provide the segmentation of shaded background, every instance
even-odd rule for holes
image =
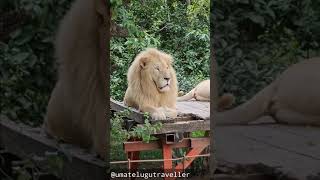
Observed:
[[[247,100],[272,81],[280,73],[290,65],[295,63],[302,59],[319,55],[320,29],[320,2],[316,0],[258,0],[254,1],[248,0],[214,0],[213,3],[211,18],[212,32],[214,36],[213,41],[216,53],[216,59],[218,63],[219,92],[231,92],[236,96],[237,104],[241,103]]]
[[[70,1],[64,0],[52,0],[48,1],[34,0],[1,0],[0,5],[0,23],[0,82],[1,88],[0,93],[1,119],[17,120],[33,126],[41,124],[45,113],[50,94],[56,81],[56,66],[53,54],[53,42],[58,23],[62,18],[66,11],[70,6]]]

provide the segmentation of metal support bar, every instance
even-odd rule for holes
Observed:
[[[154,150],[158,149],[162,149],[163,157],[163,169],[165,173],[173,172],[172,149],[177,148],[189,148],[191,149],[187,152],[187,156],[195,156],[200,154],[205,148],[209,146],[210,142],[210,137],[196,138],[183,138],[180,142],[174,143],[167,143],[169,142],[173,142],[177,140],[176,136],[173,134],[166,134],[165,139],[154,141],[148,142],[150,143],[145,143],[141,141],[132,141],[124,143],[124,150],[128,153],[130,160],[135,160],[139,159],[139,152],[142,151]],[[182,172],[189,167],[196,157],[191,157],[185,159],[175,167],[175,172]],[[129,162],[130,172],[134,172],[134,170],[137,170],[138,162],[135,162],[136,164]],[[165,180],[171,179],[177,179],[170,177],[166,177]],[[135,157],[132,153],[136,153]]]

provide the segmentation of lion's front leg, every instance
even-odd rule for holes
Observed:
[[[171,118],[170,119],[178,117],[177,116],[177,111],[174,109],[166,107],[161,107],[159,108],[162,112],[163,111],[167,118]]]
[[[166,115],[165,113],[161,108],[157,108],[149,105],[143,105],[145,106],[141,106],[140,109],[139,107],[140,111],[145,112],[149,112],[153,120],[164,120],[166,119]]]

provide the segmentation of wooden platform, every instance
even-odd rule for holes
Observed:
[[[294,179],[305,180],[309,180],[320,179],[320,128],[314,127],[301,127],[281,125],[271,124],[264,124],[262,125],[234,126],[219,126],[215,128],[215,142],[216,156],[218,161],[235,163],[241,165],[249,165],[261,163],[269,167],[273,168],[278,172]]]
[[[0,119],[0,147],[9,152],[19,157],[28,159],[35,157],[45,157],[45,153],[57,153],[59,157],[63,158],[63,178],[73,180],[84,179],[82,180],[101,179],[107,179],[106,169],[106,165],[104,161],[96,157],[88,151],[78,147],[65,144],[59,144],[54,140],[49,138],[42,134],[39,128],[33,128],[26,125],[8,120]]]
[[[159,120],[163,125],[161,130],[157,131],[156,134],[161,134],[177,132],[190,132],[198,130],[210,130],[209,117],[210,119],[210,102],[189,101],[177,102],[178,117],[174,119]],[[133,120],[138,123],[143,124],[145,119],[143,114],[136,109],[130,108],[132,112],[131,113],[128,118]],[[128,108],[122,102],[118,102],[114,100],[110,99],[110,106],[112,110],[116,111],[120,111],[124,110]],[[158,122],[153,120],[152,120],[152,122]]]

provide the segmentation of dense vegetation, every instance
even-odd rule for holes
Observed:
[[[257,0],[253,1],[249,0],[212,0],[211,25],[213,27],[214,43],[217,59],[219,65],[218,72],[220,78],[220,92],[225,91],[234,93],[237,97],[238,103],[246,100],[271,81],[285,68],[303,58],[311,57],[319,54],[320,28],[320,2],[316,0]]]
[[[237,95],[239,102],[243,102],[272,80],[282,70],[302,57],[314,56],[319,51],[320,29],[320,2],[313,0],[300,1],[296,0],[259,0],[255,1],[243,0],[210,1],[213,5],[211,22],[214,29],[216,55],[219,65],[220,91],[232,92]],[[121,100],[126,86],[126,70],[137,53],[147,47],[151,46],[158,47],[174,56],[180,89],[187,91],[196,83],[209,76],[209,35],[208,30],[209,0],[193,1],[187,1],[167,0],[133,1],[128,4],[124,4],[120,1],[113,0],[113,20],[129,30],[129,36],[125,38],[113,38],[111,43],[112,63],[112,78],[111,89],[113,98]],[[71,0],[52,0],[48,1],[32,0],[3,0],[0,5],[2,15],[14,10],[21,12],[25,11],[29,18],[11,19],[13,24],[23,20],[24,24],[14,31],[6,38],[1,37],[0,48],[0,60],[1,89],[0,93],[1,105],[1,118],[23,121],[32,124],[38,124],[42,121],[49,95],[56,79],[52,43],[58,22],[69,7]]]
[[[196,1],[189,5],[179,1],[160,1],[156,0],[140,1],[133,1],[127,5],[123,5],[122,1],[111,1],[113,8],[113,20],[129,30],[129,36],[125,38],[113,38],[111,44],[112,68],[113,72],[111,85],[112,97],[119,100],[123,97],[126,86],[126,72],[128,67],[136,54],[145,48],[150,46],[157,47],[173,55],[175,59],[175,65],[182,90],[188,90],[196,83],[209,76],[209,0]],[[6,38],[1,38],[0,47],[1,91],[0,95],[1,103],[1,118],[21,121],[33,125],[37,125],[42,122],[49,96],[56,79],[56,68],[53,53],[53,41],[58,23],[70,6],[70,0],[51,0],[47,1],[35,0],[5,0],[0,3],[2,14],[16,10],[16,12],[26,12],[26,16],[22,13],[21,17],[29,17],[20,19],[15,17],[9,20],[13,23],[22,24]]]
[[[8,26],[1,26],[1,31],[4,31],[11,26],[15,24],[22,24],[7,37],[1,36],[0,47],[0,62],[1,90],[0,94],[1,104],[1,118],[7,118],[13,120],[18,120],[33,125],[37,125],[42,122],[49,96],[54,84],[56,78],[54,73],[55,69],[53,54],[53,41],[58,22],[64,14],[69,5],[69,1],[52,0],[48,1],[34,0],[30,1],[26,0],[4,0],[0,2],[1,11],[1,16],[3,21],[7,15],[9,19],[7,19]],[[9,12],[15,12],[15,16],[9,16]]]
[[[202,0],[194,1],[190,4],[185,1],[150,0],[146,1],[133,1],[125,7],[120,1],[114,1],[114,20],[129,30],[129,36],[125,38],[113,38],[111,43],[112,63],[112,70],[113,70],[111,83],[112,97],[118,100],[122,100],[127,85],[126,78],[126,74],[127,70],[137,53],[147,47],[156,47],[174,56],[174,65],[177,72],[177,76],[179,83],[180,89],[185,91],[190,89],[197,82],[209,77],[209,0]]]
[[[133,1],[129,4],[122,3],[119,1],[113,1],[113,20],[130,31],[128,37],[114,37],[111,42],[112,71],[111,82],[111,97],[117,100],[122,100],[127,86],[126,74],[128,69],[136,54],[148,47],[156,47],[170,54],[174,57],[174,66],[176,70],[180,89],[184,91],[190,90],[192,86],[204,79],[209,78],[209,45],[210,40],[209,35],[209,0],[204,0],[194,1],[190,4],[186,1],[149,0],[147,1]],[[122,142],[132,135],[140,137],[144,140],[148,140],[152,138],[148,134],[155,128],[149,124],[142,128],[138,128],[134,129],[130,132],[123,131],[119,123],[123,121],[120,114],[113,117],[112,123],[113,129],[111,135],[111,160],[126,160],[125,154],[120,150],[122,146]],[[146,159],[159,159],[162,153],[156,150],[151,152],[142,152],[139,158]],[[179,157],[183,156],[184,151],[177,151],[175,155]],[[201,165],[202,159],[198,159],[196,163]],[[195,171],[197,167],[203,166],[195,166]]]

